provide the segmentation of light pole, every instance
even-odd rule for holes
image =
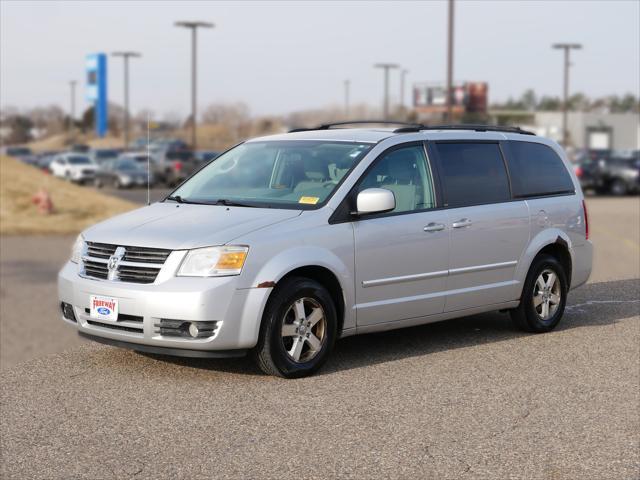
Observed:
[[[346,79],[344,82],[344,93],[345,97],[344,100],[344,104],[345,118],[348,118],[350,113],[350,80]]]
[[[406,69],[401,70],[400,92],[400,108],[401,112],[404,112],[405,102],[405,81],[406,75],[410,72]]]
[[[178,27],[183,27],[191,30],[192,44],[192,67],[191,104],[191,118],[192,122],[191,126],[192,130],[191,134],[192,138],[191,142],[193,151],[195,151],[197,146],[196,137],[196,133],[197,97],[197,30],[199,27],[206,28],[213,28],[214,24],[212,23],[199,21],[177,21],[174,25]]]
[[[568,142],[568,127],[567,123],[569,88],[569,69],[571,65],[570,60],[570,49],[582,49],[582,44],[562,43],[552,44],[552,48],[564,50],[564,86],[562,110],[563,115],[562,120],[562,131],[563,145],[566,149]]]
[[[137,58],[142,56],[139,53],[130,51],[124,51],[122,52],[113,52],[111,56],[118,57],[122,57],[124,61],[124,113],[123,117],[124,148],[127,149],[129,145],[129,76],[128,72],[129,62],[129,58]]]
[[[380,68],[384,70],[384,92],[383,115],[383,119],[388,121],[389,117],[389,70],[392,69],[399,68],[399,65],[395,64],[387,63],[379,63],[374,65],[374,68]]]
[[[73,80],[69,81],[70,89],[70,116],[69,129],[72,134],[72,136],[75,129],[75,88],[78,81]]]
[[[453,80],[453,61],[454,39],[454,0],[448,0],[448,33],[447,56],[447,90],[446,88],[447,95],[446,99],[447,117],[447,122],[452,122],[453,114],[452,106]]]

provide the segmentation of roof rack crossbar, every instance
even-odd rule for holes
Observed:
[[[413,128],[422,127],[422,125],[417,123],[410,123],[401,121],[379,120],[355,120],[353,121],[345,121],[328,123],[322,124],[316,127],[304,128],[296,128],[289,131],[289,133],[320,130],[328,130],[334,127],[349,125],[378,124],[385,125],[402,125],[406,128],[412,127]]]
[[[394,130],[394,133],[408,133],[417,132],[425,130],[471,130],[481,132],[486,131],[511,133],[515,133],[527,135],[535,135],[535,133],[521,129],[520,127],[477,124],[461,124],[457,125],[433,125],[429,126],[425,125],[417,125],[404,127]]]

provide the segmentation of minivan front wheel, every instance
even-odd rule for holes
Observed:
[[[565,271],[561,264],[555,257],[548,255],[539,255],[534,261],[529,272],[524,286],[520,304],[517,308],[511,311],[511,317],[516,326],[525,331],[539,333],[547,332],[556,327],[562,317],[565,307],[568,288]]]
[[[320,283],[310,279],[298,277],[291,277],[278,285],[272,295],[265,310],[258,344],[255,350],[255,354],[258,365],[265,373],[290,378],[296,378],[310,375],[319,369],[327,359],[335,341],[337,333],[337,318],[335,306],[330,294]]]

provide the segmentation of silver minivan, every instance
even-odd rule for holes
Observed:
[[[77,239],[69,262],[60,271],[58,286],[63,319],[86,338],[143,352],[191,357],[231,357],[251,354],[265,373],[292,378],[311,374],[325,363],[337,339],[351,335],[406,327],[496,310],[509,310],[516,326],[529,332],[547,332],[561,320],[569,290],[586,283],[591,271],[592,251],[583,194],[562,149],[555,143],[519,129],[483,126],[374,128],[342,128],[335,124],[246,141],[208,163],[160,202],[107,220],[84,231]]]

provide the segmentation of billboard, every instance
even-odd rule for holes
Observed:
[[[486,82],[469,82],[453,87],[451,98],[454,113],[463,113],[467,112],[486,113],[487,108],[488,86]],[[414,86],[414,108],[420,112],[429,113],[441,113],[447,110],[447,91],[446,87],[440,84],[418,84]]]
[[[107,133],[108,125],[108,109],[107,86],[107,56],[103,53],[91,54],[86,57],[85,67],[86,73],[86,98],[89,102],[93,102],[94,110],[95,131],[97,136],[102,137]]]

